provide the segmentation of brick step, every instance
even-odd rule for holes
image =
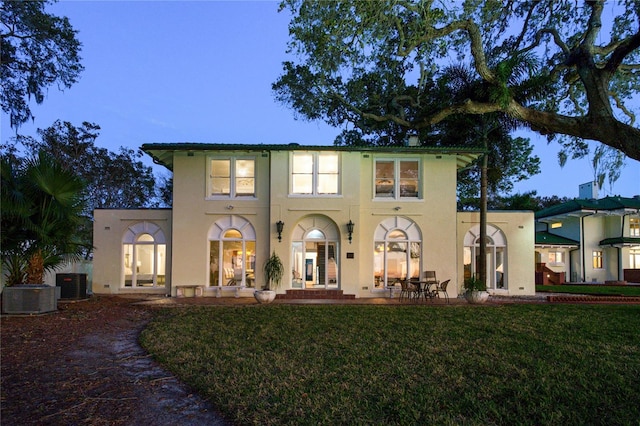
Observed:
[[[640,304],[640,297],[634,296],[611,296],[603,295],[599,296],[585,295],[553,295],[551,296],[547,296],[547,301],[554,303],[597,303],[601,302],[606,303],[619,303]]]
[[[275,299],[284,299],[288,300],[297,299],[329,299],[346,300],[355,299],[355,295],[351,294],[344,294],[342,290],[311,289],[304,289],[300,290],[287,290],[285,294],[278,294]]]

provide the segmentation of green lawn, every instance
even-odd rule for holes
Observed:
[[[541,285],[536,285],[536,292],[542,293],[547,292],[576,294],[597,295],[626,296],[640,296],[640,286],[613,286],[591,285],[549,285],[545,286]]]
[[[141,337],[142,344],[157,359],[214,404],[234,424],[332,424],[448,424],[481,425],[491,424],[570,425],[595,424],[637,424],[640,417],[640,306],[616,306],[512,304],[501,306],[467,306],[273,305],[234,307],[195,307],[159,310]]]

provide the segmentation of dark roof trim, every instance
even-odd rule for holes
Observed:
[[[615,238],[608,238],[600,241],[599,244],[601,246],[615,246],[619,247],[626,246],[640,246],[640,238],[626,237],[617,237]]]
[[[252,152],[285,151],[333,151],[356,152],[399,153],[413,153],[449,155],[455,155],[462,158],[458,167],[466,166],[486,151],[482,148],[464,147],[399,146],[358,146],[312,145],[301,145],[296,143],[288,144],[227,144],[205,143],[150,143],[141,145],[141,150],[152,157],[155,163],[163,165],[172,171],[173,152],[239,151]]]
[[[535,213],[535,218],[540,219],[571,214],[580,216],[579,215],[602,212],[611,212],[629,210],[636,210],[637,213],[640,213],[640,197],[629,198],[616,196],[617,197],[607,197],[599,199],[576,199],[541,210]]]
[[[422,146],[364,146],[320,145],[303,145],[295,143],[287,144],[228,144],[206,143],[148,143],[141,146],[142,151],[155,150],[190,151],[227,151],[231,150],[262,151],[306,151],[310,150],[317,151],[321,150],[330,151],[360,151],[389,152],[423,152],[446,153],[475,153],[480,154],[486,151],[482,148],[464,147],[444,147]]]
[[[571,239],[550,233],[546,231],[540,231],[535,233],[535,246],[556,246],[575,247],[579,247],[579,242]]]

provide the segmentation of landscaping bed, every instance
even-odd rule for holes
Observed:
[[[138,334],[151,317],[150,309],[132,304],[133,300],[120,297],[94,297],[88,300],[70,303],[59,303],[59,310],[54,313],[36,316],[3,316],[1,320],[1,417],[3,425],[108,425],[221,424],[211,407],[154,362],[137,344]]]

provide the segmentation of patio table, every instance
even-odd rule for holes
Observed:
[[[431,290],[431,286],[435,286],[437,289],[438,283],[439,285],[439,280],[422,280],[420,281],[411,281],[411,283],[417,285],[418,289],[416,297],[420,299],[420,295],[424,296],[425,302],[429,297],[429,300],[433,300],[433,298],[438,294],[436,289]]]

